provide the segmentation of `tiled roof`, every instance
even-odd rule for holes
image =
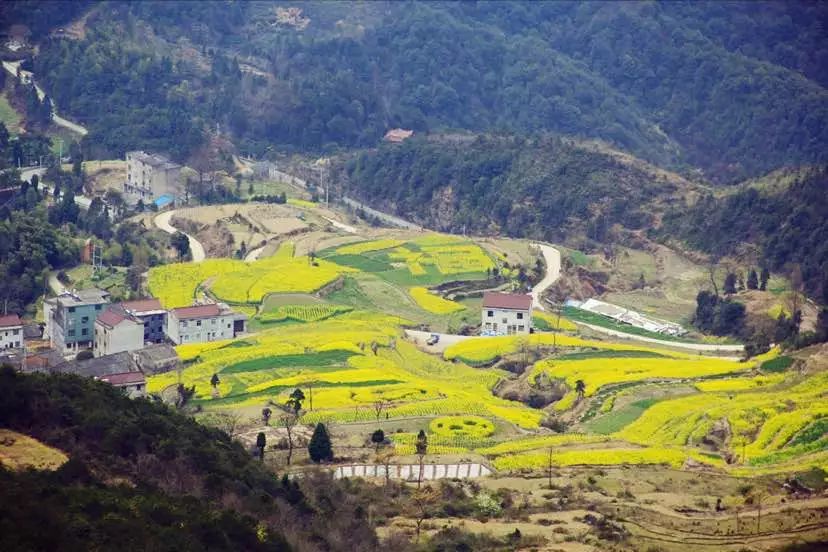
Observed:
[[[97,316],[97,321],[105,325],[110,327],[114,327],[121,323],[125,321],[132,321],[129,317],[124,314],[113,309],[108,309]]]
[[[155,298],[147,298],[119,303],[123,308],[136,313],[164,310],[159,300]]]
[[[190,319],[205,318],[217,316],[221,313],[220,307],[216,304],[207,304],[173,309],[172,311],[179,320]]]
[[[7,327],[22,326],[22,322],[17,314],[10,315],[6,315],[0,316],[0,327]]]
[[[532,306],[532,299],[531,295],[519,294],[513,294],[494,292],[485,292],[483,299],[483,307],[486,308],[512,309],[519,310],[529,310]]]

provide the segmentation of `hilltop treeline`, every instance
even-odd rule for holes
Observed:
[[[759,245],[764,263],[772,270],[790,274],[794,264],[800,266],[803,288],[813,297],[822,297],[828,286],[828,196],[828,169],[822,167],[797,178],[788,186],[763,190],[751,186],[738,190],[722,199],[707,195],[691,206],[680,206],[665,217],[662,235],[677,237],[691,246],[720,256],[736,253],[743,243]]]
[[[113,5],[89,18],[84,41],[47,40],[35,62],[36,73],[53,93],[57,106],[91,125],[90,141],[118,154],[128,143],[185,154],[202,138],[198,132],[221,125],[245,150],[263,152],[269,144],[306,151],[374,145],[387,129],[398,126],[424,132],[448,128],[525,133],[544,131],[603,140],[661,165],[702,167],[712,179],[731,181],[788,164],[825,161],[828,142],[828,92],[824,89],[828,51],[823,30],[827,7],[818,3],[590,3],[561,2],[301,4],[306,29],[276,23],[273,5],[262,3],[205,3],[204,9],[193,11],[187,2],[147,2]],[[237,59],[251,60],[257,67],[238,72]],[[183,35],[191,42],[185,49],[179,40]]]
[[[108,384],[68,375],[21,375],[8,368],[0,368],[0,418],[5,426],[65,451],[71,460],[54,474],[0,474],[0,549],[55,549],[95,549],[278,550],[374,550],[377,546],[376,536],[347,495],[337,491],[337,485],[328,478],[327,489],[315,489],[312,502],[295,482],[269,474],[236,442],[219,430],[210,429],[148,400],[131,400]]]
[[[410,139],[399,145],[388,145],[356,155],[342,167],[348,183],[344,191],[433,228],[458,233],[499,234],[556,241],[582,233],[597,241],[605,241],[613,224],[617,223],[629,229],[641,229],[652,225],[658,207],[653,203],[657,198],[661,201],[680,190],[677,184],[652,172],[623,162],[611,153],[603,153],[570,141],[550,136],[527,138],[482,135],[436,139]]]

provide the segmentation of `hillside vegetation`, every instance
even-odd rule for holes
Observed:
[[[247,149],[262,152],[269,143],[306,150],[373,145],[391,127],[400,126],[422,132],[450,128],[528,132],[547,131],[607,141],[648,160],[666,165],[701,167],[714,179],[729,181],[792,163],[824,161],[828,134],[823,76],[827,49],[818,21],[825,21],[824,5],[800,3],[775,4],[769,13],[752,3],[674,3],[652,4],[606,3],[370,3],[357,6],[323,2],[302,4],[301,17],[291,25],[279,19],[276,5],[264,3],[207,3],[203,10],[192,10],[187,2],[132,3],[96,11],[85,23],[89,31],[83,40],[47,39],[33,65],[59,107],[93,127],[88,141],[117,156],[128,146],[118,134],[183,155],[196,148],[198,132],[219,124]]]

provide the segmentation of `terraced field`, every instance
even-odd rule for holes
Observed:
[[[259,418],[262,408],[283,406],[294,388],[304,391],[302,423],[332,422],[350,444],[359,447],[371,427],[384,427],[397,455],[412,455],[418,429],[427,431],[430,457],[484,461],[501,472],[540,472],[552,466],[664,465],[679,469],[689,465],[744,476],[828,467],[827,408],[828,372],[800,373],[792,360],[776,351],[745,361],[678,352],[671,349],[583,337],[568,319],[536,312],[536,333],[530,336],[473,337],[448,345],[440,357],[423,351],[403,338],[403,327],[426,322],[436,328],[476,320],[478,308],[473,300],[449,301],[428,287],[460,279],[482,279],[504,260],[463,238],[436,235],[393,237],[354,242],[318,252],[315,259],[293,256],[294,248],[285,244],[274,257],[249,263],[226,259],[153,268],[149,277],[150,289],[168,306],[184,305],[200,293],[255,310],[252,334],[235,340],[178,347],[185,365],[179,377],[185,386],[195,386],[194,404],[205,412],[234,411],[253,421]],[[541,407],[497,392],[503,381],[523,381],[529,390],[559,389],[557,397]],[[160,393],[178,385],[179,374],[162,374],[149,379],[149,391]],[[518,376],[503,369],[515,364],[525,364],[525,372]],[[316,291],[339,279],[339,283],[323,295]],[[220,380],[215,390],[210,383],[214,373]]]

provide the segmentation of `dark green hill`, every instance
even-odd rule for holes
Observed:
[[[201,426],[192,420],[146,400],[131,400],[107,384],[72,376],[21,375],[0,367],[0,426],[24,433],[67,453],[71,460],[56,472],[17,474],[0,470],[0,550],[206,550],[375,550],[377,536],[329,476],[311,501],[297,484],[285,478],[277,479],[223,432]]]
[[[147,146],[185,156],[199,144],[198,132],[219,127],[246,151],[264,152],[269,144],[301,151],[374,146],[388,128],[401,127],[430,132],[452,129],[525,133],[546,131],[583,138],[598,138],[661,166],[702,168],[711,180],[732,181],[787,165],[825,161],[828,148],[828,100],[824,72],[828,55],[824,29],[827,10],[821,3],[708,2],[630,3],[521,2],[436,3],[302,3],[300,18],[283,18],[272,3],[206,2],[196,11],[189,2],[135,2],[92,11],[85,40],[45,39],[33,66],[61,108],[93,128],[88,141],[100,154],[119,155],[127,147]]]

